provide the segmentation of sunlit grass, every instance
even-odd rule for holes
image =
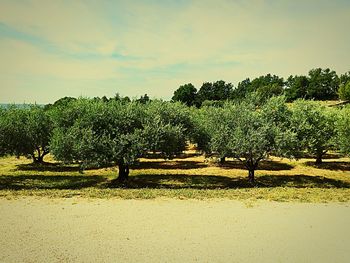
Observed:
[[[0,159],[0,197],[11,198],[22,196],[55,197],[115,198],[131,199],[171,198],[184,199],[208,199],[219,198],[241,200],[264,200],[310,202],[345,202],[350,201],[350,159],[332,155],[327,156],[322,165],[314,166],[314,159],[287,160],[274,157],[269,161],[263,162],[256,172],[256,185],[252,186],[247,179],[247,171],[238,163],[229,158],[223,166],[211,161],[205,160],[203,156],[196,156],[193,152],[182,157],[167,161],[157,158],[143,159],[131,169],[129,182],[123,185],[115,186],[110,181],[117,176],[118,168],[112,167],[86,170],[82,174],[76,165],[63,165],[55,162],[49,155],[45,160],[48,164],[32,166],[31,160],[23,158],[18,159],[11,157]]]

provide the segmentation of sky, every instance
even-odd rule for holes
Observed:
[[[318,67],[334,69],[339,75],[350,70],[350,0],[294,0],[289,1],[279,0],[237,0],[187,1],[183,0],[103,1],[54,0],[50,1],[16,0],[0,0],[0,103],[51,103],[64,96],[83,97],[113,97],[116,93],[133,98],[146,94],[153,98],[170,99],[173,93],[180,85],[191,82],[199,89],[202,83],[208,81],[224,80],[235,84],[248,77],[253,78],[269,73],[275,74],[285,78],[291,75],[306,75],[310,69]]]

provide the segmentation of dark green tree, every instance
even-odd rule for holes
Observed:
[[[268,75],[261,76],[252,80],[252,81],[248,78],[239,83],[237,87],[233,92],[233,98],[236,99],[241,100],[248,97],[251,93],[257,92],[254,96],[258,96],[256,99],[262,103],[271,97],[281,95],[283,92],[284,80],[276,75],[266,74]]]
[[[64,97],[62,98],[61,98],[56,101],[52,104],[48,104],[44,106],[44,109],[47,110],[52,109],[50,108],[65,107],[70,103],[76,100],[76,98],[72,97]]]
[[[307,90],[309,85],[309,79],[305,76],[294,76],[290,75],[286,82],[286,87],[284,93],[288,102],[290,102],[300,98],[305,98],[307,94]]]
[[[231,98],[237,100],[235,99],[241,100],[245,98],[247,94],[253,92],[251,88],[251,82],[249,78],[246,79],[238,83],[236,90],[235,88],[234,90]]]
[[[204,101],[208,100],[215,101],[222,101],[230,99],[232,96],[233,89],[233,85],[222,80],[217,81],[212,83],[208,82],[203,83],[197,95],[198,99],[198,104],[201,105]]]
[[[128,103],[131,102],[130,98],[127,96],[123,97],[118,93],[117,92],[113,98],[110,98],[117,101],[120,101],[124,103]]]
[[[325,69],[317,68],[309,71],[309,83],[306,96],[307,99],[324,100],[332,100],[338,98],[337,92],[339,87],[339,78],[334,70],[333,72],[329,68]]]
[[[347,72],[343,74],[342,73],[339,79],[340,79],[340,85],[344,85],[348,83],[349,81],[350,83],[350,71]]]
[[[261,76],[252,80],[251,83],[251,92],[258,91],[259,88],[267,86],[271,86],[275,85],[276,86],[282,87],[284,86],[284,82],[283,78],[279,77],[276,75],[266,74],[268,75]]]
[[[196,104],[197,93],[197,89],[195,88],[193,84],[189,83],[181,86],[175,91],[173,97],[172,96],[172,101],[178,101],[183,103],[187,105],[188,106],[192,106]]]
[[[136,101],[140,103],[145,104],[149,102],[150,100],[149,96],[146,94],[142,96],[138,99]]]

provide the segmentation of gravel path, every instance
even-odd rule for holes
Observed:
[[[0,199],[0,262],[182,262],[350,262],[350,204],[309,204],[260,202],[251,207],[246,207],[243,203],[232,201],[148,200],[98,200],[76,199],[44,199],[23,198],[16,200]]]

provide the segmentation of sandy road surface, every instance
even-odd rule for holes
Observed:
[[[128,200],[44,199],[23,198],[18,200],[10,200],[0,199],[0,262],[350,262],[350,204],[303,204],[262,202],[249,209],[242,202],[228,201]]]

